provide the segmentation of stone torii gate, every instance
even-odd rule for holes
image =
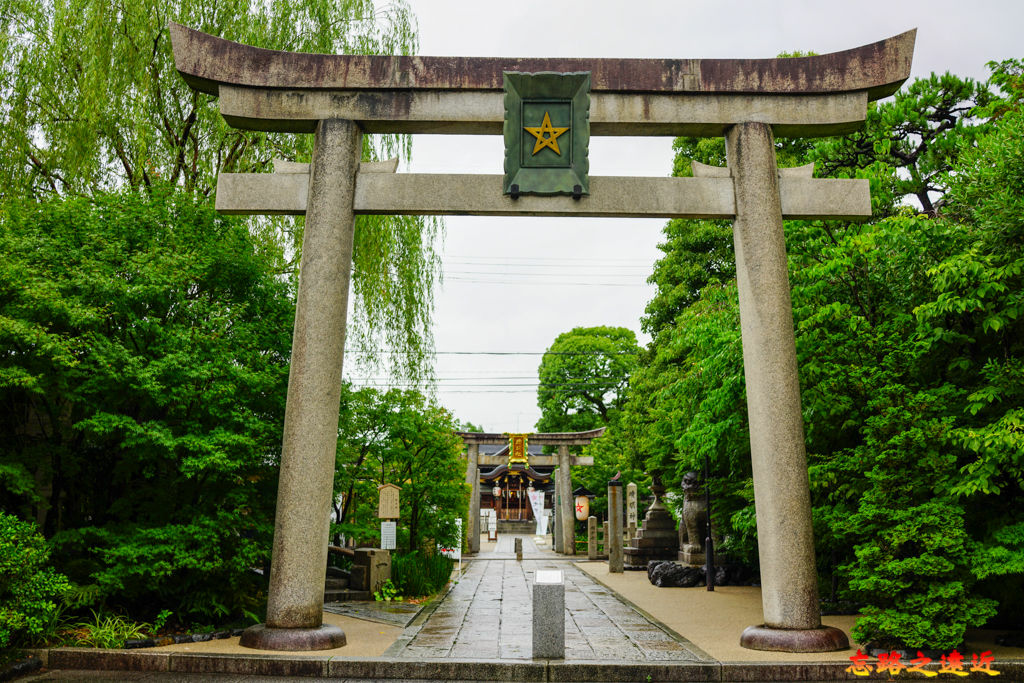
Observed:
[[[593,465],[593,457],[570,455],[569,446],[585,445],[604,434],[604,427],[583,432],[549,433],[535,433],[527,435],[530,445],[557,446],[557,455],[530,455],[530,466],[556,466],[555,485],[558,492],[553,512],[558,515],[561,535],[560,544],[565,554],[575,554],[575,540],[573,534],[575,520],[571,486],[570,465]],[[469,541],[469,552],[478,553],[480,548],[479,518],[480,514],[480,466],[495,466],[505,464],[506,458],[479,455],[479,445],[500,445],[509,443],[509,434],[493,433],[456,432],[467,447],[467,465],[466,482],[472,487],[467,527],[467,537]]]
[[[844,52],[792,59],[524,59],[300,54],[265,50],[224,40],[171,23],[170,28],[177,69],[192,88],[219,97],[220,112],[230,125],[244,129],[315,134],[312,162],[269,174],[222,174],[218,181],[217,210],[238,214],[306,214],[285,422],[266,625],[247,630],[242,644],[267,649],[325,649],[345,643],[342,631],[322,625],[322,603],[355,214],[436,214],[730,218],[733,222],[765,623],[746,629],[740,643],[749,648],[791,651],[825,651],[849,646],[841,631],[821,627],[793,325],[782,220],[786,218],[868,219],[871,213],[868,181],[811,178],[808,170],[778,172],[773,136],[821,136],[854,132],[864,123],[867,102],[892,94],[909,75],[916,30]],[[506,123],[504,72],[550,72],[585,77],[589,84],[589,135],[725,136],[728,168],[700,168],[693,178],[593,177],[572,187],[572,196],[521,195],[514,184],[507,195],[502,175],[393,174],[360,162],[362,133],[503,134]],[[546,114],[536,145],[549,145],[568,124],[548,122]]]

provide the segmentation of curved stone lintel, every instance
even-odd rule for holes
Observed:
[[[550,433],[532,433],[527,435],[530,445],[585,445],[604,434],[606,427],[601,427],[593,430],[578,432]],[[507,444],[509,440],[509,433],[480,433],[455,431],[455,435],[461,437],[466,444],[493,445]]]
[[[916,29],[871,44],[829,54],[795,58],[753,59],[611,59],[557,58],[544,59],[310,54],[268,50],[226,40],[171,22],[169,26],[177,69],[194,89],[216,95],[223,84],[252,87],[324,90],[396,89],[403,90],[502,90],[502,72],[590,71],[592,92],[665,92],[813,94],[867,91],[871,100],[892,94],[909,75],[916,36]]]
[[[315,628],[274,628],[259,624],[246,629],[241,636],[240,645],[244,647],[261,650],[288,651],[314,651],[338,648],[347,645],[347,639],[343,630],[336,626],[325,624]]]
[[[819,652],[828,652],[848,649],[850,647],[848,638],[842,630],[832,627],[825,626],[815,629],[787,629],[773,628],[763,625],[746,627],[740,638],[740,645],[745,648],[756,650],[800,653]]]

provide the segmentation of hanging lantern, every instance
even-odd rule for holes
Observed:
[[[501,489],[500,486],[495,485],[492,489],[492,494],[495,498],[500,497],[501,493]]]
[[[575,516],[577,520],[584,521],[588,519],[589,515],[589,498],[584,495],[579,495],[575,497]]]

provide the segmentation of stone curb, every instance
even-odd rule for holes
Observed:
[[[739,683],[761,681],[808,681],[893,680],[889,675],[874,673],[866,677],[858,677],[846,672],[849,662],[704,662],[517,660],[430,659],[414,660],[274,655],[247,655],[150,652],[135,650],[100,650],[88,648],[55,648],[45,652],[44,662],[49,670],[143,671],[191,674],[212,673],[259,676],[323,677],[376,680],[429,680],[558,682],[665,681],[717,681]],[[980,672],[971,673],[969,678],[1010,682],[1024,680],[1024,660],[1001,660],[993,663],[991,667],[1001,673],[996,678]],[[908,675],[907,680],[921,678]]]
[[[36,671],[42,667],[43,663],[40,657],[34,654],[30,654],[25,657],[11,662],[5,666],[0,668],[0,682],[13,680],[20,677],[25,676]]]

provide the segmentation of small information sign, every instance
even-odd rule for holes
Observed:
[[[397,519],[400,517],[399,498],[400,487],[393,484],[385,484],[378,487],[379,496],[378,517],[382,519]]]
[[[381,549],[388,550],[393,550],[397,548],[396,537],[396,531],[397,523],[393,521],[383,521],[381,524]]]

